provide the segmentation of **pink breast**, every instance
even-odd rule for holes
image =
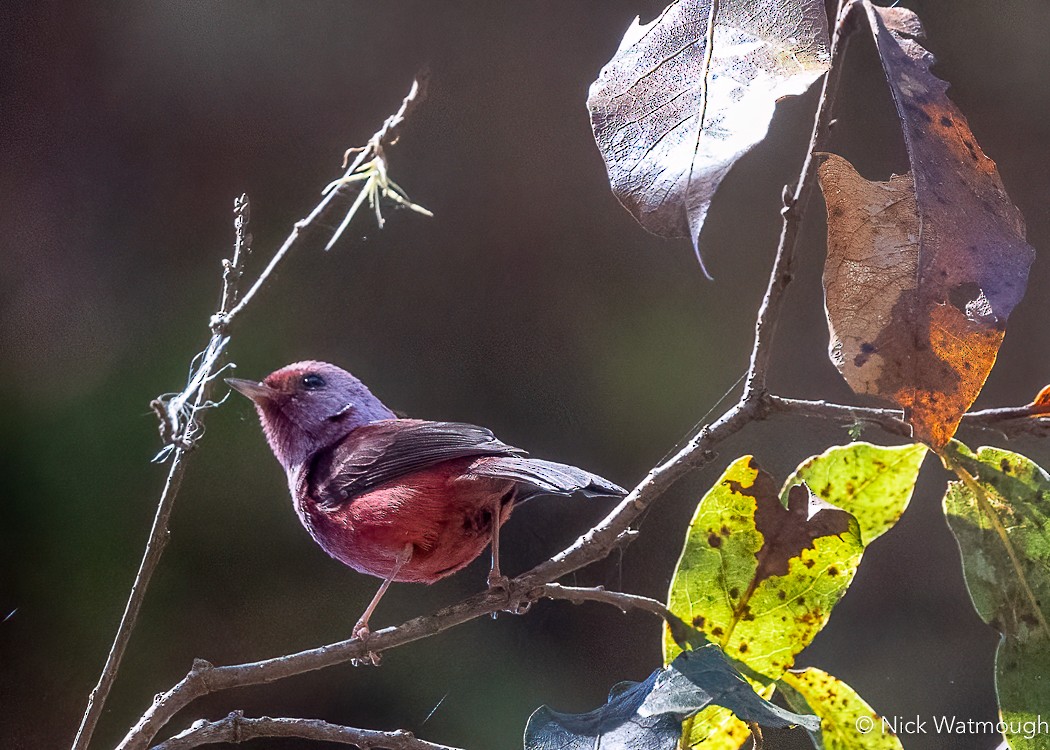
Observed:
[[[313,537],[331,556],[360,572],[382,578],[390,575],[397,553],[412,544],[412,557],[395,577],[395,581],[432,583],[463,568],[482,553],[490,542],[493,517],[498,515],[500,526],[509,518],[513,505],[509,500],[514,488],[513,482],[499,479],[462,480],[463,471],[476,459],[462,459],[443,463],[378,487],[333,510],[327,510],[308,499],[299,509],[300,516]]]

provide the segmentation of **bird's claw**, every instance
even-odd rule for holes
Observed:
[[[489,573],[487,582],[490,590],[495,589],[502,590],[507,596],[508,601],[506,606],[501,610],[516,615],[522,615],[526,613],[531,606],[532,602],[524,599],[521,595],[513,592],[510,580],[507,576],[493,573]],[[492,616],[495,620],[499,613],[493,611]]]
[[[351,666],[379,666],[381,662],[381,658],[379,654],[369,650],[364,657],[351,659]],[[365,643],[370,635],[370,631],[367,625],[359,622],[354,628],[352,632],[352,637]]]

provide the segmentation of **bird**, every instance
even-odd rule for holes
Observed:
[[[382,584],[352,630],[354,638],[366,639],[371,615],[392,582],[433,583],[464,568],[490,546],[491,566],[487,581],[490,588],[509,585],[499,565],[499,530],[517,506],[538,495],[573,495],[619,498],[627,494],[623,488],[597,475],[572,466],[528,457],[527,452],[498,440],[489,429],[465,423],[401,418],[381,402],[357,377],[332,363],[304,360],[284,366],[258,382],[228,377],[229,386],[253,402],[268,444],[285,472],[297,516],[315,541],[328,555],[359,572],[382,579]]]

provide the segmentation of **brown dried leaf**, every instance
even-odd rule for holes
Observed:
[[[929,73],[935,58],[916,41],[922,30],[915,13],[901,8],[880,8],[864,4],[901,122],[913,172],[884,183],[867,182],[846,161],[833,156],[821,166],[820,175],[829,211],[829,257],[825,272],[826,305],[832,334],[831,358],[854,390],[888,399],[903,408],[917,438],[935,447],[944,446],[979,393],[995,360],[1008,317],[1023,295],[1034,251],[1024,240],[1024,221],[1006,194],[994,163],[978,148],[964,116],[946,96],[947,84]]]
[[[778,98],[800,94],[829,67],[827,20],[823,0],[738,0],[718,3],[712,15],[712,0],[677,0],[649,25],[631,24],[617,52],[592,85],[588,99],[595,138],[605,160],[614,194],[646,229],[661,236],[692,238],[695,247],[715,190],[734,162],[765,137]]]
[[[940,446],[952,436],[961,416],[975,399],[995,359],[1003,332],[971,320],[953,306],[927,296],[919,271],[920,249],[920,223],[911,175],[895,176],[888,182],[870,182],[861,177],[844,158],[828,154],[818,173],[828,208],[828,256],[824,271],[825,302],[831,333],[830,357],[854,391],[889,399],[905,409],[919,439]]]
[[[1031,405],[1034,411],[1041,413],[1050,412],[1050,385],[1046,385],[1037,395]]]

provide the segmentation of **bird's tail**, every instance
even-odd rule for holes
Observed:
[[[599,476],[575,467],[543,460],[512,456],[498,456],[479,459],[471,465],[467,476],[507,479],[520,483],[518,498],[519,502],[540,494],[571,495],[578,492],[589,497],[623,497],[628,493],[625,489]]]

